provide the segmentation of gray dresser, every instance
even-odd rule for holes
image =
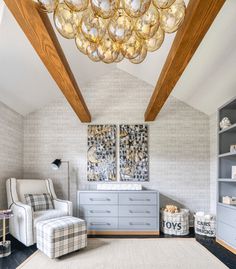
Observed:
[[[156,235],[159,234],[159,192],[155,191],[78,191],[77,199],[78,203],[78,211],[79,217],[85,219],[87,222],[88,230],[88,234],[122,234],[126,235],[131,234],[143,235],[150,234]]]

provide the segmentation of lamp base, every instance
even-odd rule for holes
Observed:
[[[11,253],[11,241],[6,241],[4,242],[0,242],[0,258],[6,257],[10,255]]]

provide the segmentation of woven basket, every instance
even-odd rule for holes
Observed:
[[[216,221],[214,216],[211,216],[211,219],[207,218],[204,216],[200,216],[194,215],[195,220],[194,223],[195,233],[200,235],[204,235],[210,237],[215,237],[216,235]]]
[[[163,209],[161,212],[161,229],[164,234],[174,235],[181,236],[189,234],[189,210],[185,209],[180,209],[180,212],[178,213],[173,213],[165,212]]]

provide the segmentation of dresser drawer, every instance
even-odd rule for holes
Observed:
[[[119,229],[124,230],[138,230],[142,231],[147,230],[157,230],[157,219],[155,218],[121,218],[123,217],[119,218]]]
[[[156,205],[157,203],[157,197],[156,193],[134,193],[130,192],[132,193],[120,193],[119,196],[119,203],[121,204],[130,205],[134,204],[145,205],[147,204],[152,205]]]
[[[236,247],[236,228],[235,228],[231,226],[226,224],[219,221],[217,223],[217,237],[222,240],[229,244],[230,245],[234,247]]]
[[[119,208],[119,216],[122,217],[156,217],[157,213],[157,207],[155,206],[147,205],[143,206],[135,205],[120,205]]]
[[[111,217],[118,216],[118,205],[80,205],[79,211],[80,213],[79,215],[82,217],[87,216],[92,217],[90,216],[100,217],[98,216]]]
[[[118,204],[118,194],[116,193],[102,192],[96,193],[98,192],[83,192],[85,193],[80,193],[80,204],[107,204],[105,205],[112,204]]]
[[[225,223],[235,227],[236,230],[236,208],[234,209],[229,208],[223,205],[218,205],[217,208],[217,218],[220,222],[224,222]]]
[[[87,226],[88,230],[98,230],[96,231],[103,230],[117,230],[118,228],[118,218],[114,217],[115,218],[103,217],[86,217],[85,219],[87,223]]]

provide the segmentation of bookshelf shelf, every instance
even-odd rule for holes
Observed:
[[[230,126],[230,127],[219,131],[219,134],[230,133],[231,132],[232,133],[236,133],[236,123],[235,123]]]
[[[229,239],[228,234],[230,229],[232,232],[232,226],[235,234],[236,234],[236,227],[231,223],[236,217],[236,205],[231,205],[222,203],[222,198],[225,196],[236,197],[236,179],[231,179],[232,173],[232,166],[236,166],[236,152],[230,152],[231,145],[236,145],[236,99],[229,102],[223,106],[218,110],[218,127],[220,122],[224,117],[228,117],[231,123],[235,123],[230,126],[230,127],[223,130],[218,130],[218,159],[217,200],[217,232],[216,236],[217,240],[223,240],[224,245],[236,251],[235,247]],[[222,222],[225,225],[221,225]]]
[[[219,178],[218,181],[221,182],[225,182],[236,183],[236,179],[226,178]]]
[[[221,158],[225,158],[223,157],[230,158],[236,158],[236,152],[230,153],[232,152],[228,152],[228,153],[221,154],[217,157]]]

